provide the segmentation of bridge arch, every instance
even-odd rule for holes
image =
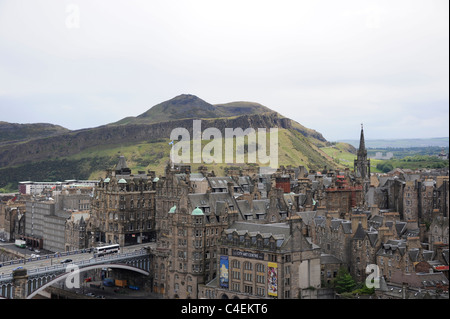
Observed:
[[[131,266],[122,264],[98,264],[100,265],[96,265],[80,268],[77,270],[79,273],[96,269],[99,269],[107,267],[108,268],[113,268],[124,269],[134,271],[148,276],[149,272],[136,267]],[[63,274],[48,282],[38,289],[36,290],[32,293],[28,295],[26,299],[32,299],[36,294],[50,286],[60,281],[65,279],[70,276],[73,276],[73,272],[67,272]]]

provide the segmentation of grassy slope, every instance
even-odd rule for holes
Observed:
[[[162,140],[157,142],[147,142],[131,145],[119,145],[112,147],[94,148],[86,150],[69,158],[73,160],[104,157],[117,158],[122,155],[126,158],[128,165],[135,174],[139,170],[154,170],[158,174],[162,174],[165,166],[170,157],[170,152],[171,146],[168,144],[169,140]],[[278,158],[278,165],[304,166],[308,169],[321,169],[326,166],[330,168],[333,163],[329,161],[329,157],[315,146],[311,144],[311,141],[295,130],[280,129],[278,137],[279,141]],[[224,168],[229,165],[225,163],[205,165],[216,172],[215,173],[219,175],[224,173]],[[104,175],[104,170],[97,170],[92,172],[90,177],[94,179]],[[198,167],[206,164],[192,163],[192,171],[196,172]],[[202,148],[206,145],[211,141],[202,141]],[[267,145],[270,139],[269,134],[267,134]],[[267,152],[271,152],[269,146]],[[235,153],[235,146],[232,151]],[[193,149],[191,141],[191,150]]]
[[[355,151],[346,143],[339,142],[334,145],[326,147],[322,147],[321,150],[331,157],[338,164],[340,164],[353,170],[354,166],[354,160],[357,158],[356,153],[351,153]],[[371,172],[380,172],[376,168],[377,164],[382,162],[381,160],[377,160],[371,159]]]
[[[43,137],[56,135],[66,133],[70,131],[65,128],[60,126],[47,123],[20,124],[16,123],[11,123],[0,121],[0,144],[6,142],[18,142]]]

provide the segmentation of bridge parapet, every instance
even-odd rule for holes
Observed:
[[[91,257],[88,259],[81,260],[70,263],[77,266],[77,267],[81,268],[98,264],[109,263],[116,261],[125,260],[148,255],[147,251],[143,249],[131,252],[115,254],[107,255],[100,257]],[[28,276],[40,275],[46,273],[61,272],[65,271],[68,264],[57,264],[43,267],[37,267],[28,269]],[[9,273],[5,273],[0,275],[0,285],[4,282],[12,281],[13,277],[13,270]],[[20,267],[21,263],[15,263]]]

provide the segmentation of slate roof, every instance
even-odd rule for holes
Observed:
[[[302,212],[296,212],[296,214],[302,218],[304,224],[307,225],[314,225],[314,221],[317,214],[317,211],[306,211]]]
[[[379,215],[374,215],[376,216],[372,216],[368,221],[368,224],[374,228],[378,229],[378,228],[382,226],[383,224],[384,217]]]
[[[363,224],[359,223],[357,228],[353,237],[353,239],[358,240],[363,240],[365,238],[366,234],[366,232],[362,226],[362,225]]]
[[[406,251],[406,240],[389,240],[381,246],[377,253],[377,255],[384,256],[392,256],[397,250],[402,255],[404,255]],[[411,259],[411,254],[410,257]]]
[[[319,227],[325,227],[326,225],[326,218],[323,216],[315,216],[313,220],[316,226]]]
[[[119,161],[116,166],[115,169],[117,171],[125,169],[128,169],[128,165],[127,164],[124,156],[120,156],[119,159]]]
[[[332,219],[331,222],[330,226],[332,229],[333,230],[338,230],[338,229],[342,224],[342,227],[344,234],[351,234],[352,232],[352,228],[351,221],[342,219]]]
[[[395,228],[398,237],[401,237],[406,230],[407,223],[406,222],[402,222],[398,221],[395,224]]]
[[[225,234],[230,235],[235,232],[241,236],[250,236],[253,243],[258,235],[265,239],[264,244],[267,245],[270,238],[276,239],[276,244],[277,248],[283,249],[288,243],[291,238],[290,232],[290,228],[289,224],[285,223],[259,224],[248,222],[240,221],[232,223],[229,228],[224,231]],[[308,249],[318,249],[319,247],[311,243],[305,238],[304,239],[303,243],[307,245]]]
[[[255,218],[256,219],[258,219],[260,215],[264,215],[266,214],[268,209],[269,201],[268,199],[264,199],[260,200],[253,200],[252,204],[254,208],[251,208],[250,203],[246,200],[237,200],[236,202],[238,206],[239,210],[243,216],[251,216]]]
[[[235,206],[235,202],[231,194],[222,192],[215,193],[200,193],[188,194],[188,198],[190,203],[190,211],[198,207],[204,211],[206,216],[214,212],[217,215],[222,214],[226,206],[225,203]],[[209,208],[209,212],[205,211],[205,208]]]
[[[222,176],[224,177],[207,177],[209,184],[213,189],[218,188],[220,189],[227,188],[227,183],[232,183],[234,187],[238,186],[231,177],[227,176]]]

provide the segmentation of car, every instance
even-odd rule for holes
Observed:
[[[63,264],[66,263],[69,263],[73,261],[72,259],[66,259],[60,262]]]

